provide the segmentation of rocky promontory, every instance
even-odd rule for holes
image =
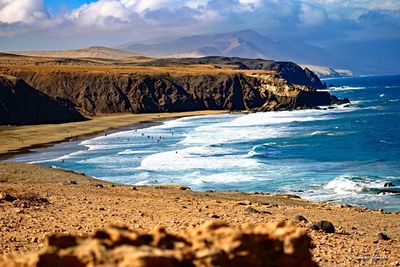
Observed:
[[[77,111],[84,115],[96,115],[118,113],[151,113],[211,110],[244,111],[270,111],[304,109],[335,104],[347,103],[348,99],[340,100],[326,92],[317,90],[325,86],[314,73],[291,62],[278,62],[254,59],[211,57],[196,59],[147,59],[148,61],[115,60],[26,57],[22,56],[1,55],[3,62],[0,66],[0,73],[16,77],[15,87],[28,88],[34,92],[41,91],[40,100],[18,94],[5,98],[3,106],[8,112],[6,118],[13,118],[1,124],[27,124],[75,121],[83,119]],[[53,110],[43,104],[45,98],[52,103]],[[10,83],[3,82],[1,86],[5,88],[11,88]]]
[[[308,86],[290,84],[275,72],[253,72],[214,73],[172,75],[168,73],[157,73],[153,74],[139,73],[120,73],[70,71],[66,72],[21,70],[23,71],[12,71],[10,74],[22,79],[40,91],[52,97],[72,102],[84,113],[94,114],[123,112],[144,113],[193,111],[198,110],[262,111],[289,110],[309,108],[346,102],[340,100],[326,92],[321,92]]]

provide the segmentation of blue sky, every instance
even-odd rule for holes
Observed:
[[[95,0],[91,1],[77,0],[0,0],[0,50],[63,49],[76,48],[92,45],[116,46],[122,43],[134,41],[139,42],[150,39],[167,39],[191,35],[253,29],[272,38],[282,40],[297,40],[321,46],[331,46],[337,44],[350,44],[354,42],[388,42],[396,44],[400,38],[400,0]]]
[[[81,5],[87,3],[94,2],[97,0],[90,0],[92,1],[84,0],[69,0],[67,1],[63,0],[45,0],[45,5],[50,9],[57,10],[57,11],[64,7],[69,8],[75,8],[81,6]]]

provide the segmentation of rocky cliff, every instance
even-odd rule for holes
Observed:
[[[190,74],[173,75],[160,73],[154,74],[118,72],[74,71],[53,71],[13,70],[8,73],[24,80],[32,86],[49,96],[71,102],[83,112],[94,114],[122,112],[147,113],[160,112],[173,112],[209,109],[216,110],[230,110],[234,111],[245,110],[257,111],[290,110],[335,104],[344,102],[326,92],[320,92],[310,87],[303,85],[292,85],[275,72],[245,72]]]
[[[22,80],[10,76],[0,75],[0,125],[22,125],[31,124],[54,123],[60,123],[84,120],[84,117],[74,109],[73,105],[68,101],[57,101],[31,87]]]
[[[260,70],[275,71],[284,79],[289,83],[293,84],[304,85],[318,89],[325,89],[326,85],[320,81],[317,75],[308,69],[304,69],[298,65],[292,62],[278,62],[270,60],[260,59],[250,59],[234,57],[230,57],[210,56],[211,57],[193,58],[176,58],[178,59],[165,58],[152,60],[143,64],[143,65],[156,66],[164,66],[174,64],[205,64],[227,66],[233,66],[243,70]]]

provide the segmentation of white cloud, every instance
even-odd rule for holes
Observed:
[[[125,24],[126,23],[130,23],[134,15],[133,11],[132,11],[120,1],[116,0],[102,0],[89,4],[85,4],[78,8],[71,11],[66,17],[68,21],[82,27],[109,27],[113,28],[117,25]]]
[[[0,0],[0,22],[5,23],[24,23],[29,24],[42,21],[48,18],[48,14],[44,5],[43,0]]]
[[[301,7],[301,12],[299,16],[300,21],[305,25],[314,27],[323,24],[326,20],[326,13],[324,9],[318,6],[306,4],[302,4]]]
[[[262,0],[239,0],[239,3],[242,9],[243,8],[245,10],[250,10],[248,11],[254,10],[261,7],[262,5]]]
[[[60,13],[49,15],[43,0],[0,0],[0,36],[23,36],[28,32],[38,32],[49,33],[55,36],[73,36],[79,34],[83,36],[90,35],[94,41],[100,35],[118,37],[122,35],[129,36],[138,36],[145,39],[163,36],[173,37],[177,35],[193,35],[193,33],[202,33],[231,31],[249,28],[258,30],[277,38],[299,36],[305,37],[332,34],[344,36],[354,34],[354,30],[363,31],[365,36],[369,28],[379,23],[384,25],[386,21],[390,22],[385,33],[398,34],[399,30],[393,30],[394,26],[400,24],[399,16],[400,12],[400,0],[100,0],[82,5],[72,10],[64,10]],[[384,20],[385,16],[391,19]]]

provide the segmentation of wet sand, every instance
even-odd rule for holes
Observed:
[[[90,120],[81,122],[60,124],[51,124],[24,126],[0,126],[0,154],[4,154],[12,152],[25,151],[31,147],[73,139],[84,135],[95,134],[107,130],[129,125],[177,118],[190,116],[207,115],[227,113],[227,111],[200,111],[173,113],[132,114],[120,114],[91,117]]]

